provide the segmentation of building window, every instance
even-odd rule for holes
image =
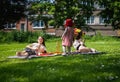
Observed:
[[[41,21],[34,21],[33,24],[33,28],[44,28],[44,22],[40,20]]]
[[[25,23],[21,23],[20,29],[21,31],[25,31]]]
[[[81,4],[87,5],[88,3],[86,1],[82,1]]]
[[[94,16],[90,16],[92,17],[86,19],[86,24],[94,24]]]
[[[99,5],[98,1],[95,1],[94,4],[94,8],[99,9]]]
[[[101,9],[104,9],[106,7],[103,5],[99,5],[100,10]]]
[[[95,1],[94,4],[94,8],[99,9],[101,10],[105,8],[106,7],[102,4],[98,4],[100,3],[97,1]]]
[[[13,29],[16,28],[16,23],[8,23],[4,26],[7,28]]]
[[[105,22],[105,18],[104,18],[100,16],[99,21],[100,24],[104,24]]]
[[[90,5],[88,6],[93,6],[92,2],[90,1],[81,1],[80,5],[81,4],[86,6]]]

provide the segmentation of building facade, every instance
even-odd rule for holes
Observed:
[[[97,14],[99,13],[104,9],[104,5],[101,5],[101,6],[97,4],[99,3],[95,2],[94,1],[94,6],[96,10],[94,12],[93,10],[93,15],[89,18],[86,20],[86,24],[91,28],[95,30],[93,30],[85,31],[87,35],[95,35],[96,33],[100,33],[101,35],[110,36],[120,36],[120,30],[113,30],[111,25],[109,25],[105,26],[105,21],[103,20],[106,20],[99,15]],[[44,29],[45,26],[43,21],[41,20],[32,22],[25,18],[23,18],[14,24],[8,24],[6,27],[6,29],[15,29],[21,31],[28,31],[26,30],[30,31],[33,31],[40,30]],[[61,36],[64,30],[63,28],[53,29],[55,28],[49,28],[45,31],[47,32],[58,36]],[[82,4],[86,4],[88,3],[84,3]]]

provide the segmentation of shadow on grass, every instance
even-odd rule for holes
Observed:
[[[0,63],[5,63],[10,61],[7,59],[3,59],[5,60],[0,60]]]
[[[75,55],[77,56],[69,56],[65,57],[59,56],[53,57],[49,57],[37,59],[27,60],[21,60],[15,61],[17,60],[13,60],[3,61],[6,62],[10,61],[8,62],[10,63],[3,63],[6,65],[1,66],[0,69],[0,78],[1,82],[12,82],[16,81],[23,82],[51,82],[49,81],[56,82],[74,82],[72,81],[79,82],[81,81],[86,82],[95,82],[99,81],[104,82],[110,81],[108,82],[116,81],[120,81],[119,77],[120,77],[119,71],[120,67],[120,59],[116,57],[102,57],[102,58],[97,56],[79,55]],[[119,63],[116,63],[117,62]]]

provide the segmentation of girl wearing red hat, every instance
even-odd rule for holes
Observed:
[[[63,54],[61,55],[66,55],[67,53],[70,54],[73,41],[74,37],[74,29],[72,28],[73,24],[73,23],[72,19],[66,19],[65,24],[65,30],[63,34],[62,35],[62,42]]]

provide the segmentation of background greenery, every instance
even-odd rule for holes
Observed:
[[[42,31],[31,32],[29,31],[25,32],[21,31],[14,31],[8,32],[0,31],[0,43],[4,43],[19,42],[23,42],[21,43],[25,42],[29,43],[36,42],[38,37],[41,36],[45,38],[45,40],[47,40],[51,39],[51,40],[56,38],[60,38],[59,37],[52,35],[47,34],[44,30]],[[116,39],[114,40],[120,40],[118,38],[110,36],[104,36],[104,37],[99,33],[98,33],[94,36],[85,35],[83,38],[85,38],[86,41],[86,38],[88,42],[89,40],[92,41],[104,40],[105,41],[112,40]]]
[[[79,82],[119,82],[120,80],[120,75],[119,71],[120,67],[120,47],[119,49],[120,40],[119,38],[105,37],[100,38],[95,40],[95,36],[93,40],[91,37],[87,37],[86,41],[85,41],[87,46],[90,47],[97,49],[98,51],[105,52],[105,54],[93,55],[72,55],[64,57],[65,56],[58,55],[60,56],[49,57],[45,57],[29,59],[8,59],[8,55],[9,56],[15,55],[15,52],[21,50],[25,49],[23,48],[29,43],[16,43],[18,42],[10,43],[4,43],[0,44],[0,81],[3,82],[57,82],[74,82],[72,81]],[[61,48],[61,39],[59,38],[52,38],[54,39],[50,39],[46,40],[46,44],[48,52],[54,52],[56,49],[56,43],[59,42],[60,46],[60,50]],[[72,50],[74,50],[73,47]]]
[[[26,42],[31,43],[32,42],[36,42],[38,37],[41,36],[45,38],[46,40],[52,38],[57,37],[55,36],[46,34],[46,33],[44,30],[42,31],[31,32],[29,31],[25,32],[21,31],[14,31],[8,32],[0,31],[0,42],[3,43],[17,42]]]
[[[94,6],[98,5],[102,7],[104,7],[104,9],[101,9],[101,13],[98,14],[103,17],[105,20],[106,25],[112,25],[114,29],[120,29],[120,14],[119,16],[120,10],[120,1],[118,0],[0,0],[0,11],[1,9],[0,16],[0,29],[2,29],[6,28],[6,25],[9,24],[14,23],[24,17],[28,17],[30,21],[40,20],[44,21],[45,25],[45,28],[48,28],[48,24],[50,20],[54,20],[54,25],[53,23],[49,23],[57,27],[63,25],[63,21],[67,18],[72,18],[74,21],[76,25],[76,27],[80,28],[84,27],[85,28],[86,26],[85,21],[88,20],[89,17],[93,15],[93,11],[99,10]],[[36,15],[38,16],[33,16]],[[29,18],[28,16],[29,14]],[[110,13],[112,14],[109,14]]]

